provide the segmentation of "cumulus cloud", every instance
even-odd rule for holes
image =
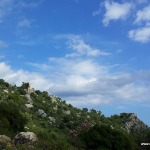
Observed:
[[[82,60],[83,59],[60,58],[50,57],[48,62],[44,64],[40,64],[28,63],[28,65],[32,65],[32,67],[36,68],[34,72],[29,72],[25,70],[13,70],[12,67],[4,62],[0,62],[0,77],[11,83],[19,85],[23,82],[30,82],[35,89],[46,90],[50,93],[61,97],[66,100],[70,103],[76,106],[85,106],[83,107],[93,106],[113,104],[119,105],[126,102],[147,102],[150,98],[149,92],[150,90],[150,85],[148,84],[150,79],[150,71],[139,71],[132,73],[112,73],[110,66],[103,66],[90,59]],[[42,68],[44,65],[45,69]]]
[[[105,5],[104,3],[106,11],[107,12],[105,12],[103,21],[102,21],[105,26],[108,26],[110,21],[112,20],[125,19],[129,14],[132,7],[132,4],[127,2],[123,3],[121,3],[105,1]]]
[[[0,65],[0,76],[1,78],[4,77],[11,72],[10,66],[7,65],[3,62],[1,62]]]
[[[33,72],[29,72],[24,70],[16,70],[16,71],[12,69],[10,65],[9,65],[4,62],[0,62],[0,78],[4,79],[5,80],[10,83],[15,84],[19,86],[23,83],[21,82],[28,82],[32,83],[33,87],[34,87],[41,90],[48,90],[51,85],[49,80],[48,80],[41,75],[37,73]]]
[[[129,35],[128,33],[129,38],[131,38],[133,40],[143,43],[149,42],[150,40],[150,27],[143,27],[141,28],[129,31]]]
[[[49,88],[49,92],[59,96],[78,107],[85,106],[92,106],[97,105],[95,106],[101,105],[116,104],[116,105],[128,102],[147,102],[150,98],[149,92],[150,88],[150,85],[147,84],[150,79],[150,71],[139,71],[132,73],[128,73],[122,72],[118,73],[116,72],[112,73],[112,68],[109,66],[104,66],[97,63],[93,60],[89,59],[82,59],[60,58],[50,57],[48,64],[33,64],[31,65],[39,69],[41,68],[43,73],[42,66],[46,67],[44,74],[49,78],[51,83],[51,87]]]
[[[146,7],[142,10],[139,10],[136,14],[136,19],[134,23],[139,23],[144,22],[142,21],[149,22],[150,20],[150,5]]]
[[[79,36],[72,35],[74,36],[70,36],[68,37],[69,39],[66,44],[68,48],[73,49],[71,50],[75,50],[75,52],[70,54],[66,54],[66,57],[71,57],[86,56],[94,56],[92,57],[99,56],[106,56],[111,54],[107,52],[105,52],[96,48],[91,47],[89,44],[85,43],[83,39]]]
[[[143,26],[138,28],[137,29],[131,30],[130,30],[128,34],[129,38],[138,42],[145,43],[149,42],[150,40],[150,5],[148,6],[147,6],[141,10],[138,10],[136,14],[136,18],[134,22],[134,24],[141,25]]]

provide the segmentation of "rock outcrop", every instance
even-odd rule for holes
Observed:
[[[27,98],[28,102],[28,103],[32,104],[33,103],[31,98],[30,95],[31,94],[26,94],[25,97]]]
[[[128,133],[132,131],[135,132],[140,132],[147,129],[148,127],[148,126],[144,124],[141,120],[138,119],[137,115],[133,113],[129,113],[128,116],[125,121],[122,125],[122,126]]]
[[[16,135],[13,141],[15,145],[22,144],[26,144],[30,146],[34,145],[38,140],[38,139],[35,133],[31,132],[20,132],[20,133]]]

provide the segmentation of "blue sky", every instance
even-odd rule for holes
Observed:
[[[19,85],[23,82],[30,82],[35,89],[45,90],[52,94],[59,96],[75,106],[82,108],[86,107],[90,109],[93,108],[100,110],[107,116],[122,112],[134,112],[146,123],[150,125],[149,115],[150,113],[150,51],[150,2],[146,0],[84,0],[0,0],[0,77],[11,83]]]

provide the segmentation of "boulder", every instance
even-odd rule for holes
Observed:
[[[55,118],[49,116],[48,119],[50,120],[48,121],[50,124],[55,123]]]
[[[8,90],[5,89],[4,92],[7,93],[8,93]]]
[[[47,117],[47,115],[42,109],[38,109],[37,114],[38,112],[38,115],[44,118],[45,117]]]
[[[31,104],[26,104],[24,105],[28,108],[33,108],[33,105]]]
[[[31,132],[21,132],[15,136],[13,141],[15,145],[22,144],[32,145],[38,141],[38,139],[35,133]]]

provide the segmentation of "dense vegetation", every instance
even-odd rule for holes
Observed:
[[[141,146],[141,143],[145,143],[150,141],[150,129],[132,113],[123,113],[119,115],[115,115],[107,118],[99,111],[93,109],[89,110],[87,108],[79,109],[74,107],[70,104],[68,104],[63,100],[57,96],[49,95],[48,92],[44,91],[35,90],[31,92],[28,91],[29,83],[24,83],[19,87],[9,84],[0,78],[0,135],[6,135],[13,139],[16,134],[22,131],[27,131],[34,132],[37,136],[39,140],[36,144],[33,149],[38,150],[79,150],[77,149],[86,150],[124,150],[145,149],[149,149],[149,146]],[[19,145],[16,149],[28,149],[27,145]],[[0,146],[6,149],[9,149],[6,144],[0,142]],[[130,124],[134,123],[130,128],[126,128],[126,124],[130,121]],[[29,106],[25,104],[30,104],[30,108]]]
[[[112,130],[110,126],[102,125],[96,125],[87,131],[88,130],[86,130],[80,133],[78,137],[81,144],[81,147],[85,149],[96,149],[101,150],[105,149],[112,150],[133,150],[134,148],[134,143],[131,137],[126,133],[122,131],[114,129]]]

